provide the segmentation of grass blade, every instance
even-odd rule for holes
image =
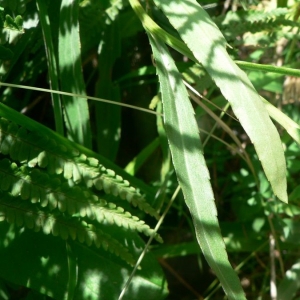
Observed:
[[[171,23],[177,30],[183,40],[193,53],[195,57],[205,68],[216,83],[224,96],[230,103],[234,112],[241,124],[253,143],[266,175],[271,184],[274,192],[277,197],[284,202],[287,202],[286,166],[283,149],[279,135],[269,116],[267,111],[258,94],[244,72],[240,70],[228,54],[226,50],[226,41],[222,34],[206,12],[195,0],[176,1],[172,0],[167,2],[156,0],[154,2],[160,7],[169,19]]]
[[[39,16],[40,23],[42,28],[45,46],[49,73],[50,83],[50,88],[55,90],[59,90],[57,62],[53,44],[50,23],[45,1],[41,0],[37,0],[37,5]],[[56,131],[62,135],[64,135],[63,119],[62,112],[61,102],[59,94],[51,94],[54,112],[55,123],[56,127]]]
[[[81,52],[79,32],[78,11],[78,0],[62,0],[60,15],[59,42],[59,63],[61,87],[62,91],[85,95],[85,86],[81,66]],[[91,139],[91,132],[89,120],[89,115],[88,104],[85,98],[74,97],[72,98],[63,97],[64,111],[68,137],[72,140],[85,146],[86,147],[91,148],[92,144]]]
[[[135,157],[130,161],[124,169],[126,172],[132,175],[135,175],[141,167],[153,153],[158,147],[160,144],[159,138],[157,137],[150,143]]]
[[[197,124],[194,116],[194,112],[188,97],[188,95],[179,73],[165,45],[149,35],[157,67],[161,87],[162,99],[164,111],[164,118],[166,131],[169,142],[174,167],[188,207],[193,218],[194,225],[198,242],[206,259],[218,277],[226,293],[230,299],[245,299],[243,291],[238,278],[236,274],[229,263],[223,239],[220,232],[214,200],[214,196],[211,187],[209,173],[204,158]]]
[[[120,56],[120,49],[119,28],[118,23],[115,19],[111,24],[106,24],[102,33],[102,39],[99,46],[99,51],[98,58],[99,62],[98,73],[99,78],[96,85],[96,96],[102,98],[111,99],[120,102],[120,93],[118,88],[112,81],[112,72],[115,61]],[[97,145],[99,153],[113,161],[115,160],[119,146],[120,138],[121,116],[121,106],[113,106],[107,103],[98,102],[94,104],[95,106],[95,116],[97,121],[96,125],[97,135]]]
[[[294,140],[295,141],[300,145],[300,126],[289,117],[265,99],[261,98],[266,107],[267,110],[271,118],[273,119],[281,125]]]

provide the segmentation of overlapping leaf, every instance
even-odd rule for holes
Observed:
[[[158,218],[157,212],[151,207],[137,190],[131,186],[128,181],[124,180],[121,176],[116,175],[114,171],[105,168],[97,159],[88,157],[80,153],[77,149],[60,144],[47,136],[43,136],[34,132],[30,132],[14,123],[2,118],[0,120],[0,154],[9,155],[12,159],[23,163],[27,163],[29,167],[33,167],[37,166],[41,168],[46,168],[49,174],[63,174],[65,179],[71,179],[76,183],[83,183],[88,187],[94,186],[96,189],[101,190],[108,194],[112,194],[130,202],[133,205],[155,217]]]
[[[100,223],[107,222],[110,224],[115,224],[121,227],[142,232],[149,236],[153,234],[153,230],[141,220],[127,212],[122,208],[98,198],[97,195],[93,194],[87,189],[81,186],[70,186],[68,182],[63,182],[56,176],[49,176],[48,174],[36,169],[32,170],[26,167],[19,168],[15,163],[11,163],[7,158],[0,161],[0,189],[3,191],[9,191],[12,195],[16,197],[20,196],[23,200],[29,200],[33,203],[39,203],[43,207],[47,207],[51,210],[57,209],[62,212],[67,212],[69,215],[78,214],[82,217],[86,217],[91,220],[95,220]],[[156,238],[160,241],[162,241],[160,237],[156,234]]]
[[[158,218],[156,212],[137,191],[129,183],[120,176],[116,175],[114,171],[107,169],[95,158],[86,156],[68,142],[64,143],[53,134],[52,138],[47,135],[28,130],[3,118],[0,118],[0,153],[4,157],[0,162],[0,191],[3,196],[0,200],[0,209],[3,220],[33,229],[37,231],[42,229],[44,233],[51,233],[64,239],[71,238],[90,245],[94,244],[119,255],[129,263],[133,262],[131,256],[109,235],[102,232],[99,228],[112,225],[143,233],[149,236],[154,234],[153,230],[143,221],[113,203],[109,203],[99,198],[97,190],[102,190],[106,193],[125,199],[132,204]],[[159,242],[163,241],[159,235],[155,233],[155,237]],[[6,157],[10,156],[12,162]]]
[[[209,179],[209,173],[203,156],[201,143],[197,124],[194,116],[194,112],[180,74],[166,47],[163,43],[149,35],[152,48],[157,67],[162,96],[165,128],[170,147],[174,167],[188,207],[193,218],[194,225],[198,242],[207,261],[218,277],[225,291],[230,299],[245,299],[242,287],[236,274],[229,263],[223,239],[222,238],[219,227],[213,193]]]
[[[177,1],[173,0],[169,1],[165,1],[155,0],[154,2],[161,8],[172,24],[176,29],[195,57],[205,68],[220,89],[225,98],[229,101],[235,114],[253,143],[266,175],[271,184],[274,192],[280,200],[287,202],[286,165],[282,146],[278,132],[270,119],[267,111],[258,94],[244,72],[240,70],[228,54],[226,50],[226,41],[222,34],[209,16],[196,0]]]
[[[89,246],[93,244],[98,248],[100,247],[113,253],[129,263],[133,265],[134,261],[132,256],[128,251],[126,247],[113,238],[94,226],[86,224],[83,222],[79,222],[75,219],[69,218],[69,219],[37,209],[36,205],[25,203],[21,200],[13,198],[7,193],[0,192],[0,222],[5,220],[8,222],[20,226],[24,226],[37,232],[41,230],[46,234],[51,234],[55,236],[58,236],[65,240],[68,239],[76,240]]]

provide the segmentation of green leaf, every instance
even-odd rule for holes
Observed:
[[[78,11],[78,0],[63,0],[61,4],[59,38],[59,66],[61,86],[62,91],[69,92],[82,95],[86,95],[81,65],[81,49],[79,32]],[[85,146],[92,149],[91,134],[88,104],[85,98],[74,97],[70,99],[71,97],[63,96],[65,119],[68,135],[70,139]]]
[[[2,45],[0,45],[0,60],[8,60],[12,58],[14,54],[13,53],[10,49],[7,48]]]
[[[15,30],[23,33],[24,32],[23,27],[23,20],[21,16],[19,14],[14,20],[10,15],[6,15],[5,17],[4,28],[10,29],[11,30]]]
[[[295,299],[293,298],[300,287],[300,264],[299,262],[295,264],[286,272],[285,276],[278,286],[278,294],[277,299],[279,300],[292,299]]]
[[[41,124],[10,108],[2,103],[0,103],[0,115],[11,121],[12,123],[0,118],[0,140],[1,138],[0,152],[2,152],[2,146],[8,155],[11,142],[16,136],[19,138],[18,134],[22,135],[25,131],[21,131],[14,125],[18,124],[28,131],[34,131],[28,137],[22,136],[27,140],[26,145],[27,151],[30,147],[30,157],[24,156],[24,154],[19,153],[19,158],[23,160],[32,159],[28,163],[29,167],[33,167],[38,163],[37,158],[38,154],[46,149],[50,148],[52,142],[48,142],[52,140],[56,141],[58,147],[54,148],[53,151],[49,149],[52,157],[61,157],[66,155],[65,163],[72,158],[76,157],[79,159],[76,163],[77,167],[74,167],[73,158],[71,160],[73,172],[78,171],[78,167],[82,166],[85,170],[84,164],[88,163],[87,167],[90,169],[90,167],[95,168],[98,175],[105,172],[111,182],[111,186],[113,186],[113,182],[117,183],[120,188],[120,196],[128,199],[134,197],[136,191],[130,187],[129,182],[144,192],[152,199],[155,195],[155,190],[140,180],[126,173],[123,169],[99,154],[94,152],[93,151],[71,141]],[[69,163],[67,167],[66,175],[70,175]],[[110,171],[108,174],[108,168],[114,170],[117,175]],[[101,182],[104,178],[98,178],[97,182]],[[126,192],[128,186],[130,188],[129,195]],[[8,133],[8,128],[13,131],[9,132]],[[44,141],[40,140],[42,135]],[[19,147],[19,152],[23,150]],[[25,144],[23,142],[18,145]],[[74,181],[76,181],[73,173]],[[15,132],[15,135],[10,135]],[[123,181],[120,175],[124,178]]]
[[[157,148],[159,145],[159,138],[156,138],[148,145],[131,161],[130,161],[124,169],[130,174],[133,175],[135,175],[140,168],[150,156]]]
[[[276,196],[282,201],[287,202],[286,166],[283,149],[278,132],[270,119],[267,111],[258,94],[244,72],[240,70],[228,54],[226,50],[226,41],[222,34],[206,12],[195,0],[175,1],[176,0],[164,1],[155,0],[154,2],[160,7],[169,19],[170,23],[176,28],[183,40],[190,49],[195,57],[205,68],[220,89],[225,98],[229,101],[236,116],[253,143],[264,170]]]
[[[0,276],[13,283],[30,288],[58,300],[67,299],[70,289],[68,288],[69,280],[66,242],[53,236],[46,236],[41,233],[21,228],[2,222],[0,228],[1,241],[0,246],[0,255],[5,258],[0,260]],[[75,259],[77,278],[74,294],[74,299],[80,300],[85,299],[96,300],[100,299],[113,300],[117,299],[126,278],[131,273],[131,268],[117,257],[108,255],[106,250],[97,249],[93,247],[89,248],[76,242],[69,242]],[[158,299],[163,299],[166,294],[163,277],[163,273],[156,259],[149,252],[143,261],[141,270],[138,271],[131,284],[130,290],[124,299],[143,299],[147,300]],[[135,234],[125,231],[120,234],[110,229],[109,234],[119,236],[121,242],[128,247],[129,251],[134,253],[136,260],[145,243]],[[11,266],[18,266],[17,269]]]
[[[54,90],[59,90],[58,75],[58,68],[57,55],[55,55],[54,47],[53,43],[52,34],[48,12],[45,0],[37,0],[37,8],[39,15],[39,20],[42,28],[46,54],[47,58],[47,62],[49,74],[50,87]],[[55,94],[51,94],[54,112],[55,123],[56,127],[56,131],[62,135],[64,135],[64,131],[62,111],[61,100],[60,95],[53,93]]]
[[[120,93],[118,88],[112,81],[112,72],[115,61],[120,55],[120,51],[119,22],[116,20],[110,24],[105,26],[101,34],[102,38],[99,45],[99,50],[98,58],[99,62],[98,73],[99,78],[96,85],[96,91],[95,96],[116,101],[120,101]],[[97,137],[97,144],[99,153],[113,161],[115,160],[119,145],[120,140],[121,110],[120,106],[116,105],[112,105],[108,103],[96,102],[95,104],[95,110]]]
[[[221,235],[217,217],[217,212],[214,201],[214,197],[211,186],[209,173],[204,158],[197,124],[194,116],[194,112],[180,74],[165,45],[149,35],[151,45],[156,63],[161,88],[164,116],[164,120],[167,137],[169,141],[172,158],[177,177],[185,198],[186,203],[193,218],[194,225],[198,242],[206,259],[211,267],[218,277],[226,293],[230,299],[245,299],[243,291],[238,278],[231,266],[228,260],[224,242]]]
[[[271,118],[273,119],[281,125],[294,140],[295,141],[300,145],[300,126],[289,117],[277,108],[270,103],[265,99],[261,98]]]
[[[84,154],[80,154],[75,147],[68,148],[66,139],[62,141],[58,138],[52,139],[47,136],[43,136],[36,132],[27,132],[24,128],[20,128],[13,122],[8,122],[5,118],[0,118],[0,152],[5,155],[9,154],[14,161],[19,159],[24,163],[28,163],[29,168],[33,168],[37,165],[43,168],[47,168],[48,174],[59,174],[63,173],[67,175],[66,180],[69,176],[73,177],[73,182],[79,183],[84,181],[87,187],[95,186],[99,190],[104,189],[105,193],[112,194],[130,202],[134,205],[148,212],[154,216],[158,217],[157,212],[151,208],[149,204],[136,189],[130,186],[129,182],[118,175],[114,171],[107,169],[94,157],[88,157]],[[21,149],[25,152],[20,153]],[[65,171],[65,165],[68,169]],[[24,154],[28,154],[27,158]],[[25,147],[28,150],[24,151]]]
[[[7,190],[10,186],[10,191],[12,196],[16,197],[20,195],[23,200],[29,200],[33,203],[39,202],[44,207],[49,207],[51,211],[57,208],[62,212],[67,212],[71,215],[75,212],[80,213],[80,217],[87,217],[100,223],[105,219],[111,224],[115,224],[120,227],[128,228],[142,232],[149,236],[153,234],[153,230],[141,220],[130,214],[120,207],[102,200],[90,191],[81,186],[70,187],[68,183],[64,183],[56,176],[51,176],[37,169],[32,170],[24,166],[20,168],[14,163],[11,163],[7,158],[0,160],[0,184],[3,190]],[[163,242],[157,233],[155,237],[158,241]]]

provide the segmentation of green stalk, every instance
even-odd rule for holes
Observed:
[[[199,63],[187,46],[181,41],[167,32],[163,29],[156,23],[153,20],[146,12],[138,0],[129,0],[131,6],[134,11],[141,21],[146,31],[150,32],[152,34],[157,37],[168,45],[193,61]],[[300,77],[300,70],[284,67],[280,67],[269,65],[259,64],[241,61],[234,61],[241,69],[246,70],[253,70],[267,72],[275,73],[293,76]]]
[[[300,70],[286,67],[279,67],[271,65],[261,64],[252,63],[243,61],[235,61],[236,64],[241,68],[245,70],[250,70],[267,72],[280,74],[292,76],[300,77]]]

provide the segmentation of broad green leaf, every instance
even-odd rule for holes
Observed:
[[[58,300],[71,299],[85,299],[96,300],[100,299],[111,300],[116,300],[124,284],[131,271],[131,267],[116,257],[110,256],[107,252],[91,247],[87,247],[79,243],[70,241],[76,272],[75,281],[72,285],[74,293],[74,298],[70,297],[69,278],[68,269],[70,268],[66,244],[62,239],[41,233],[7,224],[6,222],[0,222],[0,229],[1,240],[0,247],[0,256],[5,258],[0,260],[0,276],[13,283],[27,287]],[[152,255],[148,252],[142,265],[142,269],[137,272],[124,299],[164,299],[166,292],[164,284],[163,273],[158,263]],[[144,244],[137,234],[133,234],[127,230],[117,233],[108,228],[110,234],[119,235],[120,242],[125,243],[131,251],[135,253],[136,259],[143,248]]]
[[[61,4],[59,36],[59,67],[61,87],[62,91],[75,93],[76,94],[85,95],[85,87],[81,65],[81,49],[79,32],[78,11],[78,0],[63,0]],[[92,146],[88,104],[85,98],[74,97],[70,99],[70,97],[63,96],[65,119],[68,135],[70,139],[89,148]]]
[[[173,162],[179,183],[182,189],[186,203],[192,216],[198,242],[206,259],[211,267],[218,277],[229,299],[244,299],[244,294],[238,278],[231,266],[228,260],[224,242],[221,235],[217,217],[217,212],[214,201],[214,197],[210,182],[210,176],[204,158],[197,124],[194,116],[194,112],[180,74],[165,45],[150,35],[149,36],[157,68],[161,88],[164,116],[164,120],[166,132],[170,147]]]
[[[282,201],[287,202],[286,166],[283,149],[278,132],[270,119],[267,111],[258,94],[244,72],[240,70],[228,54],[226,50],[226,41],[222,34],[215,24],[203,8],[194,0],[177,1],[173,0],[167,1],[155,0],[154,2],[160,7],[169,19],[171,23],[177,30],[183,40],[190,49],[195,57],[205,68],[220,89],[225,98],[229,101],[236,116],[253,143],[264,170],[276,196]]]
[[[300,264],[299,262],[295,264],[286,272],[285,276],[278,286],[278,295],[277,299],[280,300],[293,299],[295,298],[293,298],[300,287]]]

